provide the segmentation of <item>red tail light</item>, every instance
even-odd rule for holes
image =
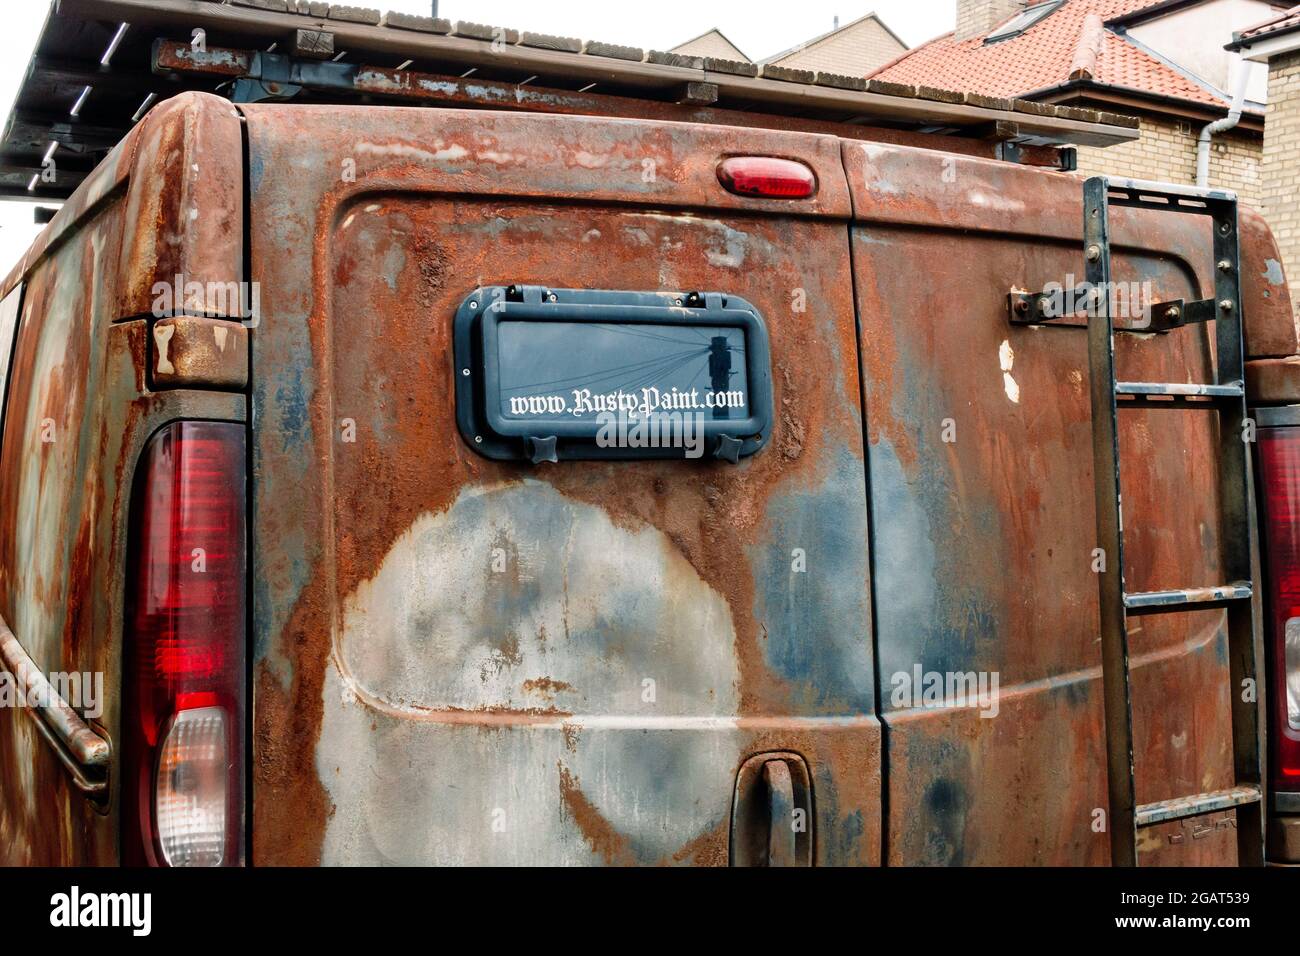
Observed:
[[[177,422],[160,429],[144,450],[134,490],[127,590],[127,624],[124,654],[125,693],[122,797],[124,862],[134,865],[211,866],[243,863],[245,660],[245,439],[242,425],[210,422]]]
[[[721,184],[730,192],[747,196],[790,199],[806,198],[812,196],[816,190],[816,179],[811,169],[800,162],[772,157],[733,157],[725,160],[718,166],[717,173]]]
[[[1264,547],[1271,605],[1269,641],[1270,739],[1270,778],[1274,790],[1300,790],[1300,427],[1262,428],[1259,433]]]

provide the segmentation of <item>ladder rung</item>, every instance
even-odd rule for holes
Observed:
[[[1209,587],[1146,592],[1126,593],[1123,597],[1125,608],[1131,611],[1154,610],[1176,611],[1191,605],[1219,605],[1229,601],[1248,600],[1252,597],[1252,585],[1248,582],[1240,582],[1227,585]]]
[[[1244,389],[1241,383],[1220,384],[1124,382],[1117,382],[1116,387],[1116,395],[1123,395],[1201,397],[1215,397],[1232,398],[1244,396]]]
[[[1138,806],[1135,813],[1135,823],[1138,828],[1153,826],[1165,822],[1203,815],[1261,801],[1261,790],[1259,786],[1248,785],[1167,800]]]
[[[1237,198],[1235,192],[1215,187],[1200,187],[1166,182],[1148,181],[1118,177],[1106,177],[1106,186],[1111,190],[1170,198],[1185,198],[1214,201],[1233,201]]]

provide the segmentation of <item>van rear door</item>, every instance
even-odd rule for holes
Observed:
[[[880,741],[871,635],[868,533],[856,335],[848,258],[849,199],[837,140],[829,136],[644,122],[444,110],[247,105],[252,267],[262,306],[253,346],[254,863],[717,863],[808,858],[824,864],[875,864],[880,856]],[[774,416],[767,446],[739,460],[498,461],[479,454],[457,427],[456,378],[470,372],[453,363],[452,319],[475,289],[508,288],[721,294],[754,305],[769,334]],[[732,195],[718,182],[718,162],[735,154],[797,159],[816,174],[816,194],[804,200]],[[629,337],[629,367],[660,346]]]
[[[877,640],[889,773],[886,842],[889,864],[1103,865],[1109,861],[1105,741],[1098,627],[1097,554],[1086,331],[1081,319],[1054,327],[1012,326],[1007,308],[1010,290],[1075,289],[1084,279],[1082,178],[908,148],[846,143],[843,150],[856,212],[852,246],[862,345],[874,546]],[[1137,801],[1148,803],[1233,785],[1225,612],[1213,609],[1130,619],[1129,636]],[[1138,591],[1217,584],[1223,577],[1214,411],[1125,408],[1119,418],[1127,589]],[[1125,327],[1143,323],[1143,306],[1213,293],[1209,218],[1117,208],[1112,223],[1115,296]],[[1116,336],[1116,362],[1121,379],[1140,382],[1212,382],[1212,326],[1198,325],[1163,334]],[[1236,858],[1230,811],[1143,829],[1138,843],[1144,864],[1225,864]],[[948,689],[997,687],[996,699],[936,708],[914,690],[932,677]]]

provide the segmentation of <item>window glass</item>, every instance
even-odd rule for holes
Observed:
[[[988,43],[1010,38],[1019,35],[1043,19],[1057,9],[1061,4],[1062,0],[1048,0],[1048,2],[1041,3],[1026,9],[989,34],[983,42]]]

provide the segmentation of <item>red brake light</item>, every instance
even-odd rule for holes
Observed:
[[[1270,776],[1273,789],[1300,791],[1300,427],[1262,428],[1259,433],[1264,547],[1271,606],[1268,659],[1270,698]]]
[[[733,157],[720,162],[717,171],[719,181],[728,191],[741,195],[770,198],[797,199],[810,197],[816,192],[816,177],[811,169],[802,163],[796,161],[771,157]]]
[[[134,490],[127,584],[127,625],[124,651],[123,862],[136,865],[237,865],[242,862],[245,675],[245,443],[243,426],[234,423],[178,422],[164,427],[151,439],[142,456]]]

